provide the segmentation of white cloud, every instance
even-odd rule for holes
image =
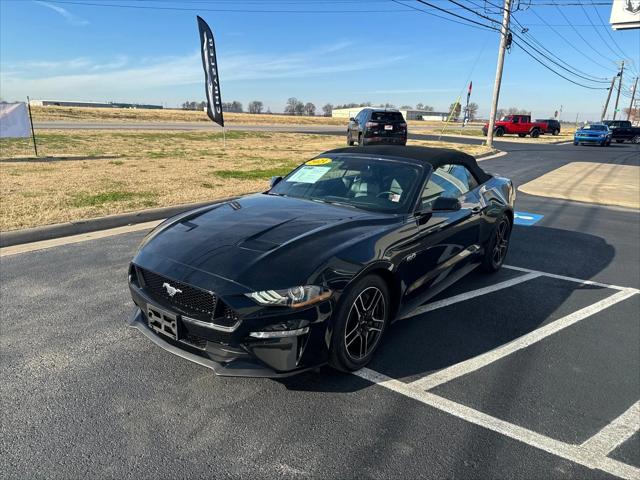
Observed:
[[[33,98],[44,98],[91,100],[136,98],[139,102],[149,100],[144,94],[145,90],[163,88],[167,90],[167,97],[171,97],[171,87],[199,84],[204,80],[199,50],[188,55],[176,57],[142,58],[135,61],[122,56],[100,62],[82,58],[57,61],[27,61],[11,64],[3,64],[0,73],[3,98],[20,98],[28,94]],[[383,67],[401,61],[405,56],[378,52],[375,58],[352,60],[352,44],[342,42],[316,48],[306,51],[279,55],[275,54],[251,54],[241,53],[226,55],[219,55],[220,73],[223,88],[233,82],[263,80],[311,78]]]
[[[44,1],[39,0],[35,0],[35,3],[50,9],[54,11],[66,19],[68,23],[77,26],[84,26],[89,24],[89,21],[74,14],[70,12],[66,9],[60,6]]]

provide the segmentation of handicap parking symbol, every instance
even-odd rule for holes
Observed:
[[[514,224],[524,226],[531,226],[535,224],[545,216],[543,215],[526,212],[522,212],[516,211],[514,215]]]

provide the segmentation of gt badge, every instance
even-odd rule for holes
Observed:
[[[170,285],[169,283],[165,282],[162,286],[167,292],[170,297],[172,297],[177,293],[182,293],[182,290],[176,288]]]

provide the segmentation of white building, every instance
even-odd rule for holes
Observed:
[[[411,109],[413,110],[399,110],[402,114],[405,120],[443,121],[446,121],[449,115],[449,112],[439,112]],[[353,107],[355,108],[333,109],[332,112],[332,117],[349,119],[349,118],[354,117],[362,110],[366,108],[382,108],[380,107]]]

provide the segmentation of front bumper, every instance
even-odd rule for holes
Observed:
[[[137,329],[158,346],[178,356],[211,369],[215,374],[224,376],[261,377],[276,378],[290,376],[326,364],[328,359],[328,346],[326,342],[326,332],[332,311],[332,300],[327,300],[304,310],[285,313],[276,317],[272,316],[261,319],[259,328],[256,321],[241,322],[240,328],[232,333],[222,333],[185,320],[179,313],[149,298],[140,288],[130,285],[133,300],[138,307],[129,320],[127,325]],[[263,330],[273,324],[293,319],[303,319],[308,326],[308,333],[280,338],[249,338],[250,331]],[[177,327],[177,339],[156,332],[150,327],[146,312],[147,305],[169,312],[176,317]]]
[[[574,142],[583,143],[595,143],[600,144],[609,141],[610,139],[609,137],[581,136],[574,136]]]

